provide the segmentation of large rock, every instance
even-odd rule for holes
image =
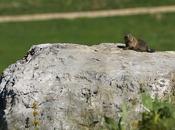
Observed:
[[[101,127],[104,116],[108,116],[117,120],[121,116],[122,106],[125,105],[133,111],[142,111],[141,98],[141,94],[144,90],[153,97],[164,98],[168,97],[174,93],[175,81],[175,52],[158,52],[154,53],[138,52],[130,50],[123,50],[118,48],[116,44],[103,44],[90,46],[71,44],[41,44],[32,47],[23,59],[8,67],[3,73],[0,79],[0,129],[4,130],[21,129],[31,129],[35,126],[32,122],[42,130],[76,130],[90,127],[92,128]],[[128,121],[135,117],[131,113],[132,117],[128,115]]]

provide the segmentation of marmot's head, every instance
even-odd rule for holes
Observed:
[[[133,38],[132,34],[126,34],[124,37],[124,42],[127,43],[135,41],[134,40],[134,36]]]

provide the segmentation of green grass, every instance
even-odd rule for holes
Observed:
[[[0,15],[8,15],[30,13],[38,13],[55,12],[59,12],[78,11],[94,10],[109,9],[114,9],[130,7],[146,6],[153,6],[166,5],[170,5],[175,4],[175,1],[173,0],[82,0],[37,0],[0,0]]]
[[[173,104],[174,101],[165,100],[157,99],[152,99],[149,94],[143,93],[142,99],[142,103],[145,109],[144,111],[139,113],[141,115],[141,119],[137,119],[129,121],[130,122],[123,120],[123,116],[121,116],[119,121],[117,121],[114,119],[110,117],[104,117],[106,126],[107,126],[108,130],[127,130],[128,128],[131,130],[171,130],[175,129],[175,122],[174,124],[175,118],[175,104]],[[127,117],[129,117],[129,113],[127,113],[127,111],[122,109],[122,113],[126,113]]]
[[[70,42],[75,43],[80,43],[89,45],[96,44],[103,42],[122,42],[123,34],[126,32],[130,32],[137,36],[141,37],[148,42],[151,47],[157,50],[175,50],[175,42],[174,44],[175,39],[174,35],[175,25],[174,27],[175,19],[175,14],[163,14],[161,20],[158,20],[155,16],[151,15],[130,16],[124,17],[97,18],[93,19],[87,19],[65,20],[56,20],[44,21],[30,22],[8,23],[1,23],[0,26],[0,72],[10,64],[14,62],[24,56],[24,55],[31,45],[35,44],[46,43]]]
[[[142,101],[143,105],[150,111],[146,111],[142,113],[142,118],[139,122],[138,127],[139,125],[139,130],[168,130],[175,129],[175,123],[174,125],[175,117],[175,104],[172,103],[175,101],[171,100],[175,97],[170,97],[170,99],[162,100],[155,98],[154,100],[147,94],[143,94],[142,99]]]

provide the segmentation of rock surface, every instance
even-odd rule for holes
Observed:
[[[175,52],[158,52],[154,53],[138,52],[130,50],[123,50],[118,48],[116,44],[102,44],[90,46],[71,44],[40,44],[32,47],[24,58],[11,65],[4,71],[0,79],[0,129],[7,130],[18,129],[22,130],[27,129],[33,129],[34,125],[32,122],[42,130],[76,130],[88,127],[97,127],[102,121],[104,116],[107,116],[119,119],[123,104],[127,104],[128,107],[132,107],[134,111],[142,111],[142,105],[140,104],[141,94],[143,91],[147,91],[152,97],[164,98],[174,93],[175,81]],[[130,121],[134,116],[128,117]],[[136,105],[132,105],[134,101],[136,101]]]

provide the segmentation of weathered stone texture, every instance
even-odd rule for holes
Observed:
[[[96,122],[100,122],[105,114],[106,115],[118,119],[123,104],[131,105],[133,101],[137,101],[136,105],[132,107],[134,111],[141,111],[142,109],[141,105],[139,105],[142,91],[146,91],[153,97],[157,96],[160,98],[164,98],[172,94],[173,88],[174,87],[173,80],[175,73],[175,52],[158,52],[154,53],[138,52],[130,50],[123,50],[118,48],[116,44],[102,44],[90,46],[71,44],[44,44],[33,46],[23,59],[8,67],[3,73],[0,79],[0,122],[1,120],[0,128],[5,129],[19,128],[21,130],[25,129],[25,127],[33,127],[32,122],[34,118],[32,114],[33,111],[32,104],[36,102],[38,114],[37,117],[40,122],[40,130],[77,130]],[[129,121],[133,117],[128,117]]]

